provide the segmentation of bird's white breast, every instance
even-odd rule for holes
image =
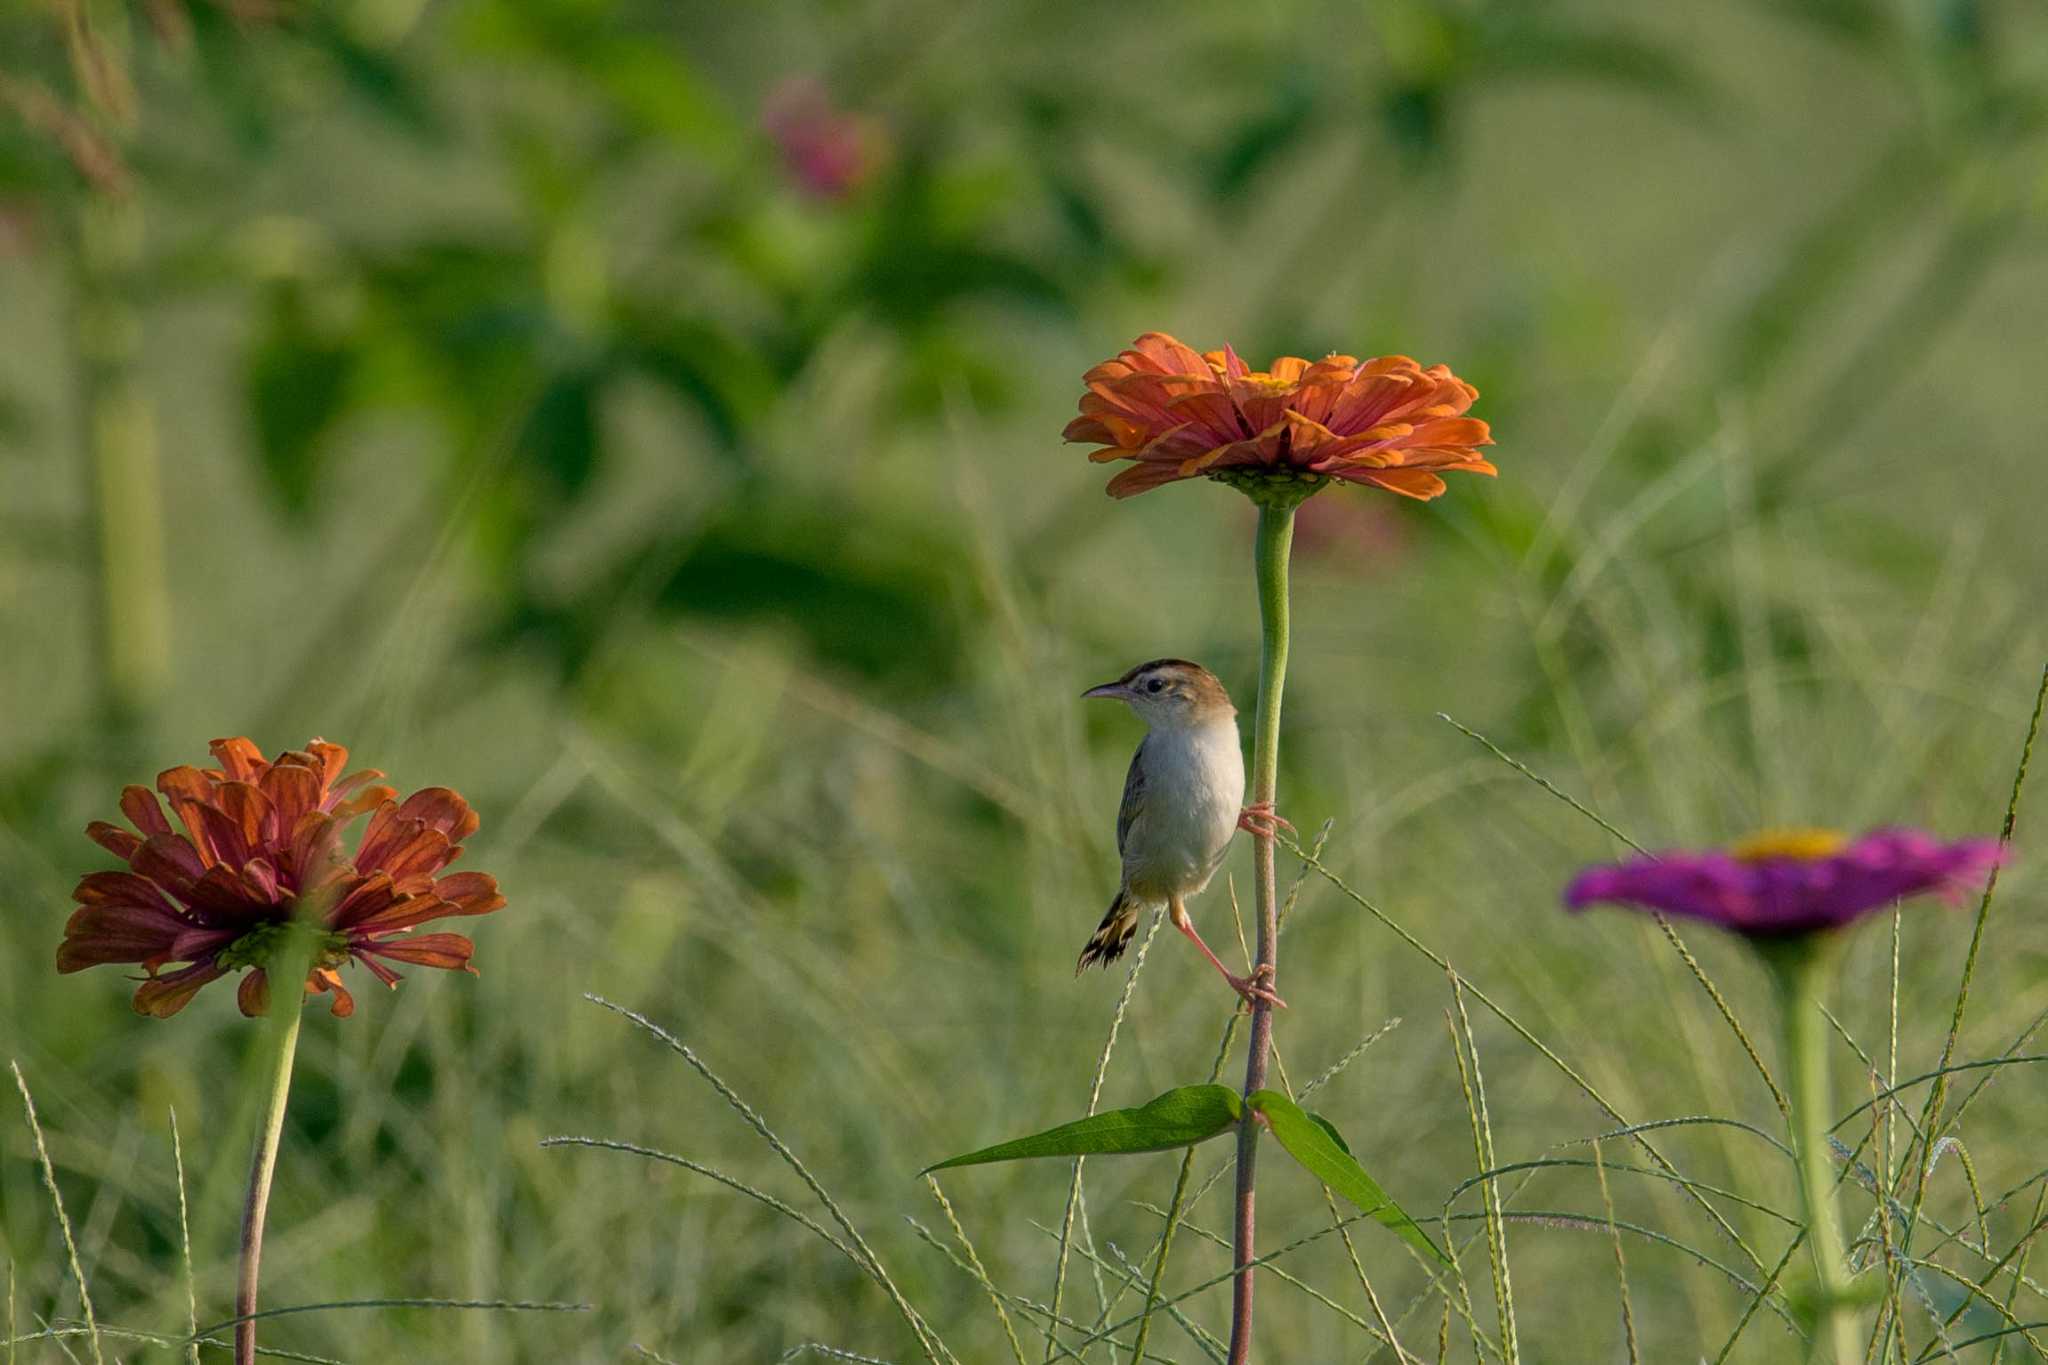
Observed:
[[[1145,811],[1125,852],[1126,882],[1132,890],[1148,896],[1191,895],[1205,887],[1219,864],[1236,829],[1244,792],[1243,759],[1234,715],[1196,726],[1154,730],[1146,741]]]

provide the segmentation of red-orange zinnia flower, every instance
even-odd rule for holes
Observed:
[[[480,821],[458,793],[429,787],[400,802],[374,769],[342,776],[348,750],[320,740],[270,761],[245,737],[212,743],[220,768],[173,767],[156,784],[185,829],[175,833],[154,793],[133,784],[124,790],[120,807],[139,833],[95,820],[87,835],[127,862],[130,870],[93,872],[82,879],[56,962],[60,973],[111,963],[139,963],[147,974],[132,1001],[137,1012],[165,1019],[178,1011],[207,983],[246,967],[237,1000],[245,1016],[265,1013],[270,993],[265,965],[297,917],[305,916],[320,936],[306,991],[333,994],[332,1014],[347,1018],[355,1007],[336,970],[353,959],[392,987],[400,976],[378,959],[471,972],[472,941],[452,932],[412,936],[411,929],[440,917],[487,914],[505,905],[494,878],[476,871],[440,876]],[[344,829],[365,813],[372,816],[353,855],[340,847]]]
[[[1404,355],[1366,360],[1334,354],[1313,363],[1292,355],[1277,358],[1266,372],[1253,371],[1228,347],[1202,355],[1165,333],[1147,333],[1117,357],[1089,370],[1078,416],[1065,429],[1066,440],[1098,442],[1092,461],[1136,460],[1108,483],[1109,494],[1123,498],[1178,480],[1206,476],[1228,480],[1282,473],[1316,482],[1325,477],[1374,486],[1417,499],[1431,499],[1446,490],[1438,471],[1497,472],[1476,450],[1492,443],[1487,422],[1465,416],[1478,391],[1440,364],[1425,369]]]

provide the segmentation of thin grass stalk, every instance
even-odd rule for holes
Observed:
[[[1393,1345],[1371,1322],[1317,1289],[1306,1281],[1276,1266],[1269,1267],[1274,1277],[1298,1290],[1371,1336],[1375,1336],[1382,1345]],[[1229,1249],[1229,1240],[1190,1222],[1187,1226],[1190,1233],[1223,1249]],[[1165,1213],[1157,1206],[1141,1203],[1137,1207],[1158,1214]]]
[[[989,1298],[997,1314],[1017,1365],[1026,1365],[1023,1349],[1002,1298],[935,1176],[927,1174],[925,1180],[965,1255],[975,1277]]]
[[[1474,1345],[1475,1359],[1483,1364],[1487,1357],[1487,1345],[1477,1321],[1468,1279],[1464,1274],[1460,1249],[1455,1240],[1451,1209],[1456,1191],[1445,1200],[1440,1220],[1445,1243],[1450,1250],[1453,1280],[1457,1291],[1457,1306],[1470,1331]],[[1470,1105],[1470,1085],[1465,1056],[1453,1013],[1447,1009],[1444,1013],[1462,1093]],[[1490,1241],[1495,1222],[1489,1206],[1482,1233]],[[1482,1157],[1480,1163],[1481,1171],[1486,1167]]]
[[[1109,1310],[1110,1294],[1103,1277],[1101,1260],[1095,1249],[1085,1189],[1080,1191],[1076,1206],[1077,1236],[1076,1245],[1082,1253],[1090,1271],[1090,1276],[1095,1288],[1098,1317],[1105,1318]]]
[[[1787,1098],[1722,992],[1698,961],[1667,916],[1660,912],[1651,912],[1654,921],[1711,1000],[1771,1094],[1772,1100],[1782,1115],[1789,1115]],[[1446,713],[1438,712],[1436,716],[1488,750],[1491,754],[1640,855],[1655,858],[1655,854],[1593,810],[1493,742],[1490,738],[1460,723]]]
[[[1134,957],[1117,1004],[1093,1078],[1086,1114],[1092,1116],[1096,1111],[1116,1040],[1146,958],[1163,922],[1164,911],[1156,912]],[[1060,1231],[1054,1284],[1050,1302],[1051,1312],[1057,1317],[1061,1309],[1067,1263],[1077,1211],[1081,1205],[1084,1158],[1076,1157]],[[1049,1335],[1045,1360],[1049,1362],[1053,1356],[1055,1338]],[[1102,1303],[1106,1307],[1107,1298],[1103,1294]]]
[[[1612,1242],[1619,1291],[1627,1354],[1630,1365],[1639,1365],[1640,1357],[1635,1328],[1625,1257],[1608,1182],[1601,1145],[1597,1140],[1593,1145],[1593,1160]]]
[[[364,1299],[324,1301],[264,1309],[252,1315],[257,1321],[304,1314],[348,1310],[418,1309],[511,1312],[584,1313],[593,1311],[593,1304],[544,1301],[488,1299],[454,1299],[423,1297],[382,1297]],[[226,1327],[239,1324],[240,1319],[229,1319],[202,1327],[199,1337],[202,1343],[211,1344],[213,1334]],[[259,1355],[280,1356],[288,1353],[265,1347],[258,1350]]]
[[[1224,1365],[1223,1342],[1192,1321],[1177,1306],[1164,1309],[1168,1315],[1214,1365]],[[1136,1283],[1145,1274],[1141,1268],[1122,1255],[1113,1242],[1107,1245],[1116,1262],[1114,1267],[1122,1279],[1121,1289]],[[1100,1269],[1109,1266],[1109,1259],[1084,1244],[1078,1249],[1083,1258]],[[1109,1342],[1113,1349],[1122,1343]]]
[[[587,991],[583,998],[627,1019],[684,1059],[769,1146],[819,1200],[855,1250],[863,1269],[884,1291],[916,1336],[922,1354],[936,1365],[942,1355],[947,1361],[956,1359],[903,1294],[877,1256],[843,1210],[808,1167],[754,1109],[686,1044],[644,1015]]]
[[[1748,1324],[1778,1286],[1780,1278],[1806,1239],[1806,1230],[1802,1227],[1793,1235],[1779,1260],[1762,1283],[1756,1288],[1721,1349],[1714,1358],[1712,1365],[1724,1365]]]
[[[188,1329],[193,1339],[188,1348],[191,1365],[200,1365],[196,1293],[196,1281],[189,1228],[189,1212],[182,1154],[181,1138],[174,1107],[167,1110],[172,1140],[174,1163],[177,1181],[181,1252],[188,1303]]]
[[[1221,1339],[1200,1326],[1177,1307],[1167,1310],[1175,1323],[1213,1365],[1224,1365],[1225,1344]],[[1118,1261],[1126,1267],[1132,1281],[1143,1276],[1142,1268],[1127,1261],[1111,1242],[1110,1250],[1117,1253]],[[1137,1365],[1142,1365],[1142,1356]]]
[[[1081,1361],[1081,1355],[1052,1335],[1055,1328],[1065,1328],[1080,1334],[1088,1334],[1087,1343],[1106,1341],[1115,1349],[1121,1350],[1125,1344],[1120,1340],[1099,1334],[1100,1323],[1093,1326],[1063,1315],[1054,1318],[1046,1304],[998,1288],[996,1292],[1018,1311],[1042,1322],[1041,1334],[1051,1337],[1057,1360]],[[972,1278],[974,1271],[959,1254],[939,1240],[936,1234],[913,1218],[906,1215],[903,1220],[921,1240],[948,1260],[958,1270]],[[1049,1239],[1057,1237],[1055,1231],[1033,1220],[1030,1225]],[[1148,1354],[1147,1359],[1157,1360],[1163,1358]]]
[[[1878,1169],[1871,1182],[1875,1197],[1873,1215],[1876,1224],[1881,1272],[1885,1278],[1883,1297],[1867,1338],[1863,1358],[1867,1365],[1882,1358],[1889,1335],[1888,1323],[1900,1317],[1900,1277],[1892,1268],[1898,1264],[1895,1223],[1891,1215],[1892,1202],[1887,1196],[1891,1186],[1891,1172],[1894,1155],[1891,1105],[1872,1112],[1870,1132],[1865,1141],[1877,1149]],[[1888,1081],[1871,1066],[1866,1070],[1873,1094]]]
[[[779,1365],[784,1365],[808,1355],[815,1355],[834,1360],[854,1362],[858,1365],[891,1365],[886,1360],[814,1342],[805,1343],[793,1348],[778,1358]]]
[[[1455,1013],[1450,1016],[1452,1039],[1474,1144],[1476,1166],[1481,1171],[1491,1170],[1495,1163],[1482,1073],[1458,975],[1453,971],[1448,973],[1453,990]],[[1490,1267],[1503,1360],[1509,1365],[1518,1365],[1519,1351],[1506,1249],[1506,1235],[1497,1181],[1483,1181],[1481,1190]]]
[[[1897,1242],[1898,1229],[1892,1226],[1888,1207],[1890,1193],[1900,1187],[1897,1123],[1900,1107],[1895,1101],[1883,1105],[1883,1130],[1882,1171],[1877,1183],[1878,1207],[1886,1215],[1884,1252],[1885,1300],[1873,1328],[1873,1342],[1868,1355],[1880,1360],[1889,1352],[1902,1360],[1905,1347],[1902,1330],[1895,1335],[1892,1324],[1902,1321],[1902,1260]],[[1891,1086],[1898,1076],[1899,1000],[1901,969],[1902,905],[1894,904],[1890,918],[1890,942],[1887,1065],[1886,1074],[1874,1084],[1874,1089]],[[1910,1139],[1906,1150],[1913,1150]]]
[[[78,1286],[86,1332],[95,1365],[104,1365],[100,1336],[86,1278],[79,1257],[72,1227],[64,1207],[32,1098],[18,1063],[11,1060],[10,1066],[23,1101],[27,1124],[31,1131],[43,1179],[50,1194],[73,1278]],[[10,1343],[14,1336],[11,1326],[13,1310],[12,1275],[10,1261],[10,1292],[9,1297]]]
[[[1393,1326],[1367,1276],[1348,1228],[1342,1226],[1343,1215],[1331,1191],[1325,1185],[1321,1191],[1328,1211],[1362,1290],[1398,1360],[1406,1363],[1412,1357],[1398,1342]],[[1397,1018],[1388,1021],[1314,1079],[1297,1096],[1276,1046],[1274,1060],[1286,1093],[1298,1102],[1338,1074],[1377,1039],[1400,1022]],[[1296,871],[1279,911],[1279,928],[1284,932],[1309,876],[1310,870],[1305,864]],[[1311,844],[1311,851],[1320,857],[1334,828],[1334,820],[1326,819],[1318,829]]]
[[[1154,1308],[1160,1310],[1185,1302],[1224,1282],[1238,1279],[1240,1272],[1234,1265],[1231,1269],[1209,1277],[1186,1289],[1160,1301]],[[1276,1250],[1257,1257],[1252,1264],[1253,1269],[1276,1262],[1332,1233],[1332,1229],[1324,1228],[1298,1238]],[[1134,1314],[1092,1331],[1074,1346],[1081,1350],[1096,1342],[1109,1339],[1124,1328],[1134,1326],[1141,1314]],[[1365,1220],[1373,1215],[1361,1213],[1346,1220],[1346,1226]]]
[[[1397,1361],[1407,1362],[1409,1355],[1396,1338],[1393,1326],[1367,1276],[1348,1228],[1344,1224],[1344,1216],[1328,1186],[1319,1186],[1332,1223],[1369,1305],[1378,1321],[1383,1343],[1394,1350]],[[1283,1093],[1298,1103],[1307,1095],[1306,1089],[1298,1095],[1294,1090],[1280,1051],[1276,1044],[1273,1056],[1275,1070],[1279,1073]],[[1347,1311],[1348,1316],[1372,1333],[1375,1329]],[[1298,876],[1293,891],[1297,893],[1307,869],[1303,869],[1302,876]],[[1361,1044],[1357,1051],[1362,1051],[1365,1044]],[[1285,1275],[1276,1268],[1275,1274]],[[1289,906],[1294,901],[1290,893]]]
[[[1910,1213],[1902,1235],[1902,1251],[1908,1251],[1924,1202],[1936,1142],[1940,1139],[1940,1112],[1947,1098],[1947,1069],[1953,1060],[1972,985],[1990,909],[1999,880],[1999,866],[1995,863],[1988,873],[1974,922],[1956,999],[1935,1080],[1921,1114],[1920,1127],[1923,1133],[1924,1159],[1915,1162],[1916,1176]],[[2021,796],[2048,695],[2048,663],[2044,665],[2001,827],[2000,846],[2009,849],[2014,835]]]
[[[1251,779],[1251,804],[1276,802],[1281,709],[1289,647],[1289,564],[1297,493],[1288,493],[1260,503],[1255,559],[1262,628],[1262,653]],[[1248,1108],[1238,1132],[1233,1261],[1235,1269],[1229,1365],[1244,1365],[1250,1359],[1256,1231],[1255,1195],[1258,1124]],[[1278,913],[1275,839],[1269,834],[1254,839],[1254,886],[1258,938],[1253,977],[1275,986]],[[1271,1001],[1253,999],[1244,1091],[1246,1096],[1265,1087],[1273,1024]]]
[[[2033,1240],[2031,1235],[2021,1247],[2015,1267],[2012,1282],[2008,1289],[2004,1304],[2006,1317],[2012,1317],[2012,1306],[2026,1277],[2027,1265],[2031,1255]],[[2036,1200],[2030,1221],[2037,1228],[2043,1225],[2044,1207],[2048,1207],[2048,1183],[2037,1188]],[[1996,1344],[1989,1365],[2000,1365],[2005,1341],[2002,1337]]]
[[[1975,1281],[1944,1265],[1930,1260],[1912,1261],[1913,1268],[1949,1282],[1962,1291],[1964,1308],[1979,1301],[2004,1320],[2010,1329],[2021,1333],[2034,1349],[2037,1358],[2042,1355],[2040,1343],[2033,1338],[2031,1329],[2045,1324],[2023,1323],[2005,1311],[2001,1304],[1985,1292],[1986,1284]],[[1936,1328],[1936,1333],[1914,1357],[1915,1364],[1941,1356],[1954,1360],[1957,1343],[1950,1339],[1948,1331],[1962,1316],[1956,1311]],[[1930,1308],[1934,1307],[1932,1297],[1923,1290],[1922,1297]]]
[[[1557,1069],[1631,1136],[1663,1171],[1678,1178],[1678,1170],[1643,1134],[1659,1124],[1634,1125],[1597,1088],[1523,1024],[1476,985],[1461,978],[1462,987]],[[1290,841],[1288,850],[1315,870],[1337,890],[1393,932],[1397,937],[1448,973],[1450,963],[1332,871],[1314,855]],[[1681,1178],[1677,1182],[1709,1217],[1726,1239],[1760,1272],[1765,1266],[1761,1259],[1723,1214]]]
[[[1908,1263],[1958,1280],[1968,1290],[1968,1296],[1942,1319],[1938,1329],[1941,1339],[1945,1339],[1946,1330],[1958,1322],[1973,1300],[1982,1299],[1995,1308],[2000,1308],[1985,1291],[1998,1274],[2030,1248],[2033,1239],[2048,1223],[2037,1217],[2036,1221],[2012,1248],[1994,1262],[1979,1281],[1968,1280],[1926,1258]],[[1920,1353],[1924,1356],[1933,1351],[1938,1342],[1933,1342]],[[1971,1249],[1966,1239],[1956,1237],[1957,1241],[1967,1249]],[[1989,1249],[1987,1244],[1980,1253],[1989,1260]]]
[[[1531,1173],[1545,1169],[1603,1169],[1632,1174],[1687,1187],[1731,1202],[1795,1228],[1803,1226],[1800,1220],[1761,1201],[1750,1199],[1730,1189],[1703,1181],[1687,1180],[1649,1167],[1624,1164],[1606,1165],[1603,1160],[1564,1158],[1540,1158],[1507,1163],[1465,1179],[1452,1189],[1447,1197],[1447,1203],[1453,1202],[1467,1190],[1514,1173]],[[1593,1138],[1579,1139],[1567,1145],[1596,1146],[1623,1134],[1607,1133]]]
[[[809,1216],[773,1195],[747,1184],[708,1166],[674,1154],[623,1141],[561,1134],[542,1139],[538,1145],[542,1149],[577,1147],[620,1152],[674,1165],[706,1177],[764,1205],[791,1219],[827,1243],[864,1273],[871,1273],[870,1267],[860,1254]]]
[[[1894,904],[1890,918],[1890,941],[1887,1068],[1881,1084],[1889,1087],[1898,1077],[1899,1005],[1901,966],[1902,904]],[[1898,1154],[1896,1131],[1899,1105],[1887,1103],[1884,1114],[1885,1153],[1882,1186],[1886,1192],[1898,1188],[1895,1164]]]
[[[153,1346],[176,1348],[186,1344],[186,1338],[103,1325],[96,1329],[100,1336],[112,1341],[131,1341]],[[84,1326],[46,1326],[42,1330],[19,1337],[19,1342],[52,1341],[68,1360],[78,1360],[64,1344],[65,1339],[90,1335]],[[351,1363],[315,1354],[265,1346],[258,1351],[265,1358],[303,1362],[307,1365],[353,1365]],[[224,1351],[231,1349],[231,1344],[223,1338],[208,1336],[201,1339],[200,1345]]]

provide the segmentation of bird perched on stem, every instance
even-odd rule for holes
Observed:
[[[1118,894],[1077,961],[1076,975],[1092,963],[1108,964],[1124,951],[1145,908],[1165,904],[1175,927],[1188,937],[1247,1004],[1257,997],[1285,1007],[1267,983],[1270,967],[1243,977],[1229,971],[1204,942],[1189,917],[1184,900],[1207,887],[1238,827],[1270,839],[1276,827],[1292,828],[1273,814],[1270,803],[1242,808],[1245,779],[1235,708],[1219,678],[1201,665],[1178,659],[1158,659],[1139,665],[1118,680],[1088,689],[1082,697],[1124,700],[1150,726],[1130,765],[1116,827],[1123,874]]]

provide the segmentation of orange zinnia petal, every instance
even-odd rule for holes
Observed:
[[[1463,416],[1478,392],[1441,364],[1425,369],[1409,356],[1393,355],[1364,360],[1333,353],[1313,362],[1298,356],[1277,356],[1266,371],[1252,371],[1230,345],[1201,355],[1164,332],[1140,335],[1128,350],[1088,371],[1078,414],[1065,428],[1066,439],[1094,444],[1091,461],[1136,460],[1108,485],[1112,496],[1125,497],[1186,478],[1265,468],[1321,472],[1419,499],[1441,494],[1444,482],[1429,470],[1493,471],[1473,448],[1493,441],[1486,422]],[[386,832],[374,824],[368,843],[383,849]]]

